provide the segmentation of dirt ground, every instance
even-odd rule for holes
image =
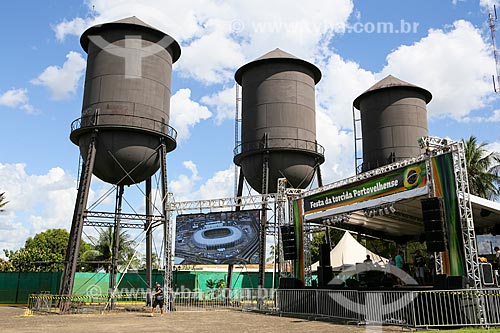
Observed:
[[[131,312],[108,313],[102,315],[98,314],[76,315],[39,315],[25,316],[25,308],[19,307],[11,307],[1,306],[0,311],[0,332],[4,333],[11,332],[37,332],[50,333],[55,332],[74,333],[83,332],[87,333],[96,332],[178,332],[186,333],[191,332],[213,332],[222,333],[229,332],[233,333],[248,332],[345,332],[382,332],[382,327],[371,326],[339,325],[327,322],[315,321],[309,321],[301,319],[244,312],[231,310],[225,311],[183,312],[175,312],[167,314],[163,318],[158,315],[152,318],[145,313]],[[383,332],[402,332],[400,327],[383,327]]]

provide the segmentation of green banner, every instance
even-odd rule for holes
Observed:
[[[427,180],[425,160],[384,174],[336,188],[308,196],[304,198],[304,213],[309,214],[317,212],[358,203],[386,196],[410,191],[423,188],[427,185]]]
[[[304,237],[303,226],[303,221],[301,208],[302,206],[301,198],[293,201],[293,216],[294,226],[296,238],[297,258],[294,262],[295,265],[294,270],[294,276],[301,281],[303,286],[305,281],[305,265],[304,246],[303,235]]]
[[[436,197],[442,197],[443,202],[449,252],[448,250],[450,268],[449,275],[456,276],[460,276],[464,275],[465,269],[465,257],[462,236],[462,231],[459,214],[458,202],[454,171],[452,154],[448,153],[436,157],[432,159],[433,175],[435,191]]]

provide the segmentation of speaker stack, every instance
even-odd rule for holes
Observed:
[[[284,225],[286,226],[281,226],[281,235],[283,248],[284,260],[296,260],[297,258],[297,250],[296,243],[295,230],[293,225]]]
[[[425,233],[424,239],[426,243],[428,252],[441,252],[446,251],[447,247],[446,234],[444,222],[444,217],[442,203],[442,198],[433,197],[431,198],[426,198],[421,200],[422,213]]]
[[[319,264],[317,273],[318,279],[318,287],[326,287],[333,277],[333,273],[331,265],[330,254],[330,246],[324,243],[319,246]]]
[[[495,286],[496,284],[495,273],[491,264],[489,263],[480,263],[481,274],[482,282],[483,286]]]

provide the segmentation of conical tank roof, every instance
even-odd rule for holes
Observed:
[[[278,48],[275,49],[269,52],[254,60],[254,61],[268,59],[276,59],[280,58],[295,59],[300,59],[295,56]]]
[[[319,68],[313,64],[297,57],[278,48],[275,49],[244,65],[237,70],[235,74],[235,79],[238,84],[242,85],[242,77],[244,72],[249,69],[260,64],[266,63],[279,62],[284,62],[300,64],[309,69],[313,72],[313,77],[316,84],[320,81],[322,75]]]
[[[155,29],[155,28],[141,20],[135,16],[133,16],[125,18],[115,21],[109,23],[122,24],[132,24],[146,27],[150,28]]]
[[[378,82],[371,87],[356,98],[353,102],[354,107],[358,109],[360,108],[360,103],[362,99],[372,94],[377,91],[385,89],[413,88],[418,91],[424,96],[426,103],[429,103],[432,98],[432,94],[427,90],[415,85],[404,81],[391,75],[388,75],[383,79]]]
[[[179,44],[171,36],[151,26],[135,16],[130,17],[124,18],[116,21],[100,24],[93,26],[84,31],[80,39],[80,43],[83,49],[88,52],[89,37],[93,35],[98,36],[105,28],[120,26],[125,30],[131,29],[132,27],[137,30],[143,30],[158,36],[158,43],[166,49],[170,49],[172,53],[172,62],[178,61],[181,51]]]

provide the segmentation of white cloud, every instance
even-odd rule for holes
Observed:
[[[29,102],[28,92],[27,89],[19,89],[13,88],[0,95],[0,105],[12,108],[17,108],[25,111],[30,114],[34,113],[35,111],[33,107]]]
[[[499,1],[497,0],[480,0],[479,3],[480,7],[481,7],[486,10],[492,10],[494,5],[498,6],[499,5]]]
[[[225,88],[215,93],[202,97],[201,102],[211,107],[215,108],[216,117],[215,118],[217,124],[221,123],[227,119],[234,119],[235,115],[235,104],[236,98],[235,85],[231,86],[233,87]]]
[[[2,184],[2,192],[5,191],[9,202],[7,210],[23,210],[31,212],[36,212],[35,208],[43,201],[47,199],[48,194],[54,191],[73,189],[72,190],[76,196],[76,187],[74,178],[70,177],[64,170],[58,167],[50,169],[47,174],[41,175],[29,175],[26,171],[26,164],[0,164],[0,184]]]
[[[355,98],[370,87],[376,82],[375,75],[368,71],[363,69],[355,62],[343,59],[340,55],[331,52],[323,61],[322,70],[323,74],[323,78],[317,86],[317,103],[323,108],[325,113],[333,120],[335,125],[345,129],[346,128],[352,129],[353,124],[352,115],[352,103]],[[318,124],[321,122],[317,119]]]
[[[26,237],[50,228],[64,228],[69,229],[71,222],[76,195],[76,180],[59,167],[52,168],[46,174],[38,175],[29,175],[24,164],[0,164],[0,192],[5,192],[8,203],[5,207],[6,214],[0,214],[1,229],[8,228],[12,238],[6,240],[0,237],[0,248],[16,249],[23,245]]]
[[[170,182],[169,189],[174,193],[176,201],[188,201],[232,197],[234,194],[234,166],[230,166],[224,170],[218,171],[210,178],[203,183],[199,184],[202,179],[198,174],[198,170],[196,164],[191,161],[186,161],[182,163],[186,169],[190,172],[190,175],[181,174],[175,179]]]
[[[222,83],[233,79],[234,69],[243,64],[245,60],[238,42],[229,37],[230,31],[226,22],[212,19],[206,22],[206,30],[203,36],[191,42],[190,44],[183,47],[183,55],[180,60],[177,68],[182,75],[193,78],[205,84]]]
[[[176,129],[178,133],[177,141],[181,141],[189,138],[190,134],[190,129],[195,125],[201,121],[210,118],[212,115],[206,106],[203,106],[191,99],[191,90],[186,88],[184,89],[179,89],[171,98],[171,118],[170,125]]]
[[[22,246],[23,246],[25,241],[30,234],[29,230],[21,223],[17,221],[16,213],[9,211],[5,213],[0,213],[0,257],[5,257],[3,251],[4,249],[13,250],[17,249]]]
[[[81,78],[85,69],[86,63],[81,54],[73,51],[70,51],[66,56],[67,59],[62,67],[56,66],[49,66],[35,79],[31,80],[32,84],[45,86],[50,90],[52,99],[57,100],[66,99],[76,92],[80,78]]]
[[[496,141],[498,142],[493,142],[487,145],[486,147],[489,151],[494,152],[496,152],[500,154],[500,141]]]
[[[201,185],[199,189],[196,193],[196,195],[199,199],[220,198],[228,198],[234,196],[234,166],[230,166],[224,170],[218,171],[209,179],[205,183]]]
[[[61,22],[54,26],[53,29],[56,35],[56,39],[60,41],[64,41],[65,37],[68,35],[79,35],[92,23],[93,19],[85,19],[78,17],[70,21],[65,19]]]
[[[355,174],[354,161],[354,155],[346,152],[354,152],[353,141],[353,132],[341,129],[335,122],[333,117],[320,108],[316,111],[317,121],[317,140],[325,149],[325,163],[321,167],[323,183],[326,184]]]
[[[427,36],[412,45],[405,45],[401,46],[387,56],[387,65],[382,71],[383,76],[393,74],[401,79],[420,86],[431,91],[434,97],[428,107],[430,117],[449,117],[459,120],[473,111],[486,105],[492,88],[491,83],[491,74],[494,69],[488,45],[481,36],[481,32],[469,22],[460,20],[447,29],[440,29],[430,30]]]
[[[462,119],[464,122],[469,123],[485,123],[496,122],[500,122],[500,110],[496,109],[498,110],[495,110],[490,114],[486,116],[467,116]]]
[[[52,228],[62,228],[70,231],[77,191],[77,183],[75,178],[59,167],[54,167],[44,174],[29,174],[26,169],[26,165],[21,163],[13,164],[0,164],[0,192],[5,192],[7,204],[4,208],[6,213],[0,213],[0,250],[5,248],[13,250],[23,246],[27,237],[32,237],[36,234]],[[114,195],[112,194],[105,198],[100,198],[112,185],[102,182],[93,176],[92,187],[89,193],[89,205],[99,198],[100,204],[97,210],[105,211],[114,207]],[[93,230],[85,231],[92,234]]]
[[[177,200],[179,200],[178,196],[183,197],[192,193],[195,185],[201,178],[198,175],[198,170],[196,165],[191,161],[184,161],[183,166],[190,171],[191,175],[180,174],[177,179],[171,181],[169,188],[175,195]],[[184,200],[189,200],[188,198]]]

